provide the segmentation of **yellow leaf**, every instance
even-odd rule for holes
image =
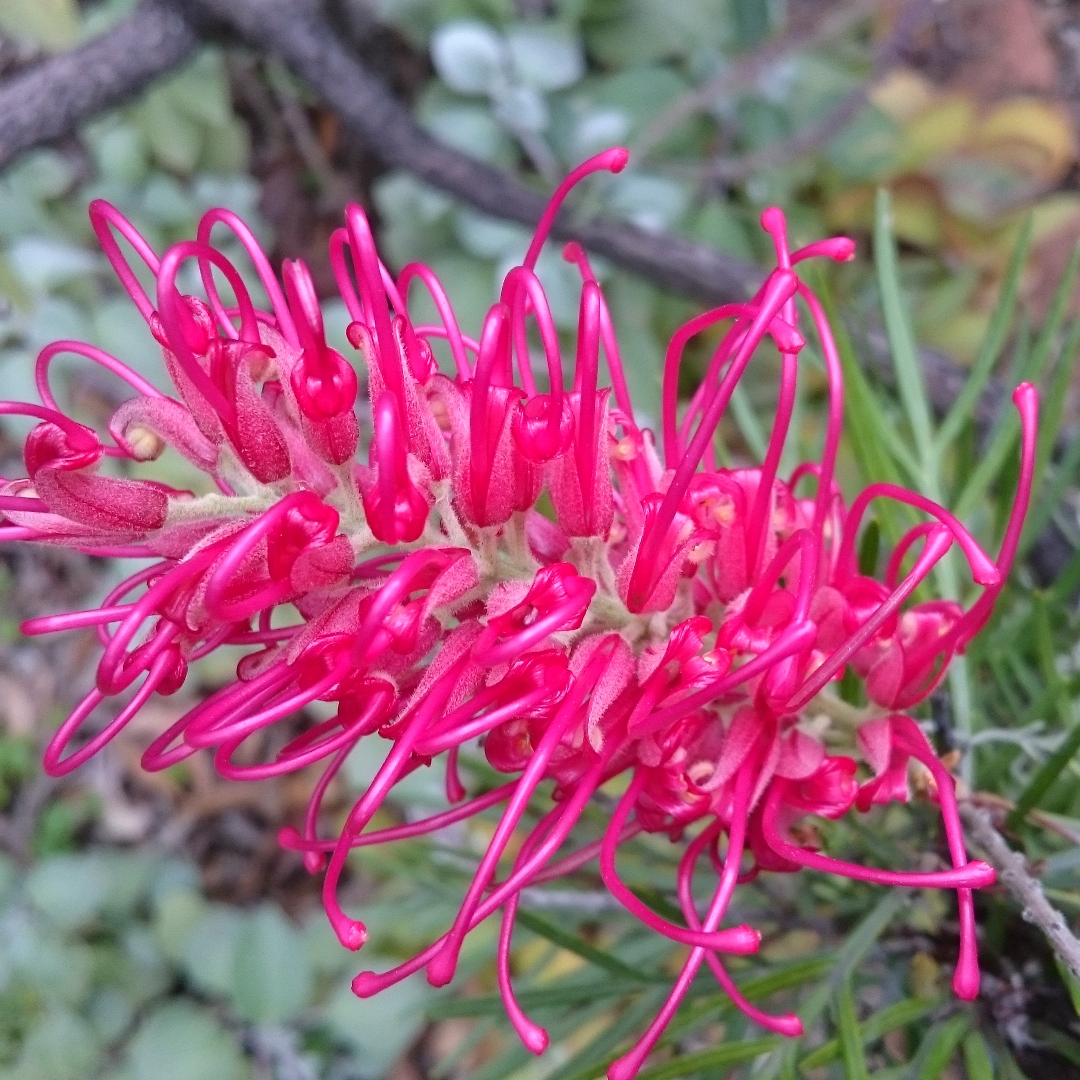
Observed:
[[[73,45],[78,37],[80,22],[77,0],[0,0],[0,32],[22,40],[33,42],[51,51],[61,51]]]
[[[1056,105],[1033,98],[1017,98],[998,105],[977,125],[972,141],[973,147],[1046,183],[1056,182],[1075,159],[1077,150],[1070,120],[1064,110]]]
[[[1041,200],[1032,208],[1033,218],[1033,241],[1037,243],[1061,231],[1073,223],[1080,214],[1080,196],[1068,193],[1061,193],[1049,196]]]
[[[887,75],[871,92],[870,99],[872,103],[900,124],[908,123],[932,105],[936,94],[931,83],[921,75],[908,69],[898,68]]]
[[[893,188],[893,225],[895,234],[898,239],[926,248],[936,248],[942,241],[941,206],[934,187],[929,182],[907,181]]]
[[[921,162],[959,148],[970,139],[975,122],[975,105],[970,97],[956,93],[940,99],[910,122],[904,131],[904,148],[911,163]]]

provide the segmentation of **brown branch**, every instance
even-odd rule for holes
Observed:
[[[997,871],[1002,885],[1020,903],[1024,919],[1039,927],[1047,938],[1054,952],[1076,978],[1080,981],[1080,941],[1072,933],[1062,914],[1048,902],[1039,882],[1028,872],[1024,857],[1011,849],[1005,840],[994,827],[989,814],[967,803],[960,803],[960,812],[966,829],[977,847],[981,848]]]
[[[28,149],[68,135],[82,122],[104,110],[119,105],[191,56],[198,45],[198,37],[177,11],[151,1],[142,3],[133,13],[104,34],[71,51],[49,59],[0,83],[0,169]]]

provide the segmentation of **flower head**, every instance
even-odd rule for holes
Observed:
[[[154,693],[175,693],[192,661],[223,645],[247,647],[234,681],[191,709],[146,748],[143,766],[155,771],[207,748],[224,777],[251,780],[321,766],[303,826],[280,835],[323,880],[324,908],[343,945],[359,949],[367,931],[339,907],[337,888],[350,849],[430,832],[501,804],[503,811],[452,927],[420,955],[386,974],[361,973],[353,988],[364,997],[423,967],[436,985],[452,979],[465,935],[500,908],[499,983],[511,1019],[528,1048],[540,1053],[548,1040],[514,1000],[508,963],[520,890],[598,859],[603,880],[622,905],[657,932],[691,949],[660,1015],[610,1076],[634,1076],[703,963],[749,1017],[778,1032],[798,1034],[797,1017],[766,1015],[739,995],[721,956],[755,951],[761,936],[750,926],[722,926],[737,882],[759,872],[813,868],[871,882],[956,889],[963,937],[954,988],[965,998],[978,992],[971,890],[994,880],[989,866],[966,860],[951,778],[905,710],[925,697],[985,620],[1013,560],[1031,488],[1037,403],[1030,385],[1015,392],[1024,434],[1017,501],[995,561],[945,509],[891,484],[872,484],[848,506],[834,477],[844,401],[840,363],[823,309],[797,272],[805,258],[850,259],[854,246],[842,237],[790,252],[780,210],[762,215],[778,263],[752,300],[708,310],[675,333],[665,357],[660,442],[637,422],[603,290],[577,244],[564,251],[582,277],[576,353],[565,357],[534,265],[560,203],[575,182],[597,169],[621,170],[627,153],[615,149],[584,163],[557,191],[522,264],[509,272],[476,340],[465,335],[435,274],[413,263],[395,279],[378,258],[363,209],[351,205],[329,248],[350,325],[351,359],[328,345],[312,280],[302,263],[286,261],[279,280],[248,228],[224,209],[206,214],[195,238],[158,255],[113,207],[95,202],[90,218],[116,273],[155,334],[174,385],[168,395],[99,349],[64,341],[42,351],[36,368],[41,404],[0,404],[39,421],[25,443],[26,477],[5,482],[3,536],[149,560],[93,610],[31,620],[27,634],[95,626],[104,646],[94,688],[52,738],[44,763],[54,775],[71,770],[107,743]],[[932,771],[953,865],[928,872],[889,871],[843,862],[818,851],[804,822],[906,797],[910,759]],[[714,434],[741,377],[765,338],[779,351],[782,372],[775,421],[759,468],[720,468],[713,459]],[[618,846],[640,830],[688,839],[676,884],[685,924],[665,920],[640,902],[618,876]],[[62,414],[48,384],[51,359],[70,349],[106,367],[133,389],[102,436]],[[804,337],[798,300],[821,350],[828,379],[828,421],[821,458],[780,475]],[[346,756],[362,737],[385,740],[385,761],[335,837],[319,833],[320,802]],[[369,831],[374,814],[404,776],[447,754],[447,809],[416,823]],[[882,581],[859,574],[853,552],[871,500],[901,501],[926,517],[898,542]],[[862,679],[877,711],[849,736],[846,754],[806,722],[811,703],[848,670]],[[219,490],[204,496],[99,471],[105,457],[150,461],[168,445],[206,473]],[[952,545],[959,547],[982,594],[970,608],[912,596]],[[316,700],[335,703],[335,716],[304,730],[265,763],[240,752],[246,740]],[[594,791],[620,775],[623,791],[602,841],[557,858]],[[682,351],[693,337],[716,324],[726,327],[700,386],[681,417],[676,404]],[[458,750],[475,739],[506,784],[470,797],[457,774]],[[215,226],[230,228],[250,256],[270,310],[257,310],[239,272],[212,243]],[[520,846],[505,881],[495,871],[529,804],[542,790],[550,807]],[[358,461],[357,366],[365,372],[374,430]],[[441,323],[415,326],[407,302],[414,280],[431,292]],[[80,729],[103,699],[134,689],[113,720],[89,738]],[[152,301],[121,253],[113,230],[127,238],[157,284]],[[718,877],[704,916],[691,899],[694,873],[712,864]],[[190,260],[201,274],[204,298],[180,294],[179,269]],[[454,371],[438,370],[433,341],[447,341]],[[301,613],[298,624],[274,625],[283,604]],[[236,301],[226,307],[216,287],[223,277]],[[553,514],[536,510],[545,491]]]

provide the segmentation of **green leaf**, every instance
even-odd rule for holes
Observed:
[[[817,291],[833,329],[845,384],[845,397],[849,407],[845,411],[846,430],[851,441],[855,459],[864,482],[885,481],[900,484],[918,479],[919,465],[896,432],[869,383],[856,355],[850,338],[837,317],[825,277],[819,274]],[[882,507],[882,520],[887,532],[897,539],[901,531],[891,508]]]
[[[689,1076],[705,1070],[725,1068],[753,1060],[775,1049],[780,1043],[780,1039],[773,1037],[724,1044],[708,1050],[678,1056],[671,1061],[638,1074],[637,1080],[671,1080],[675,1078]]]
[[[1076,714],[1071,695],[1061,692],[1062,679],[1057,670],[1056,653],[1045,595],[1036,593],[1034,600],[1035,645],[1039,655],[1042,678],[1046,686],[1056,691],[1053,698],[1059,718],[1068,726],[1068,732],[1059,746],[1036,772],[1018,799],[1006,819],[1007,828],[1015,829],[1023,822],[1027,815],[1040,801],[1080,748],[1080,718]]]
[[[842,983],[838,997],[836,1009],[842,1056],[847,1080],[868,1080],[867,1064],[863,1050],[864,1035],[860,1030],[856,1015],[850,977]]]
[[[566,983],[551,987],[524,988],[515,993],[522,1008],[554,1008],[586,1003],[600,999],[624,996],[640,991],[642,984],[638,979],[631,983],[614,980]],[[505,1011],[501,997],[497,993],[465,997],[438,996],[428,1004],[426,1010],[428,1016],[433,1019],[443,1019],[474,1016],[501,1016]]]
[[[612,954],[592,946],[576,935],[562,929],[533,911],[521,908],[516,915],[518,923],[562,948],[574,953],[596,966],[622,977],[647,982],[657,981],[656,977],[628,964]]]
[[[931,1029],[917,1053],[917,1059],[921,1059],[922,1064],[917,1075],[919,1080],[938,1080],[941,1076],[971,1025],[971,1017],[965,1014],[956,1016],[944,1023]]]
[[[343,980],[330,1002],[324,1014],[332,1034],[353,1049],[363,1066],[365,1075],[380,1076],[388,1070],[421,1030],[425,1016],[425,1005],[430,993],[428,985],[419,974],[387,988],[371,998],[360,999],[352,992],[349,979]]]
[[[913,999],[907,999],[890,1006],[866,1019],[860,1026],[863,1045],[869,1045],[890,1031],[911,1024],[927,1015],[939,1006],[939,1002]],[[800,1070],[816,1069],[838,1059],[841,1055],[841,1044],[839,1039],[833,1039],[819,1047],[800,1061]]]
[[[962,1043],[964,1061],[969,1080],[994,1080],[994,1070],[988,1047],[982,1035],[976,1030],[966,1035]]]
[[[30,873],[26,882],[27,893],[35,906],[62,927],[75,928],[85,924],[99,915],[105,906],[109,893],[109,874],[103,858],[93,854],[62,854],[43,859]]]
[[[60,51],[73,45],[78,37],[80,17],[77,0],[5,0],[0,6],[0,32],[20,40],[32,42],[53,51]]]
[[[764,460],[767,450],[767,439],[745,389],[741,383],[735,386],[730,399],[730,408],[737,427],[753,456],[754,460],[760,463]]]
[[[1013,320],[1023,270],[1032,239],[1033,219],[1028,215],[1011,257],[1002,289],[972,368],[960,392],[940,426],[935,447],[940,455],[955,440],[968,420],[1002,352]]]
[[[256,1023],[279,1023],[291,1018],[308,1004],[312,988],[310,964],[301,934],[286,918],[278,907],[267,903],[246,918],[237,939],[233,975],[233,1001],[243,1016]]]
[[[209,1012],[187,1002],[176,1001],[162,1005],[146,1019],[132,1040],[127,1057],[127,1070],[131,1080],[245,1080],[251,1075],[249,1066],[236,1043],[215,1021]]]
[[[663,999],[660,992],[647,992],[598,1035],[579,1050],[567,1061],[548,1076],[545,1080],[592,1080],[602,1076],[615,1057],[614,1050],[625,1039],[636,1038],[656,1013]]]
[[[1033,1036],[1050,1047],[1074,1066],[1080,1066],[1080,1042],[1066,1033],[1046,1024],[1035,1022],[1031,1026]]]
[[[1015,410],[1010,407],[1003,419],[999,422],[975,470],[962,490],[954,509],[956,516],[963,518],[974,510],[986,491],[1001,473],[1010,455],[1014,453],[1020,436],[1021,425]],[[1052,347],[1066,314],[1068,303],[1080,269],[1080,248],[1076,248],[1073,253],[1066,271],[1059,284],[1042,328],[1029,354],[1021,364],[1020,381],[1037,382],[1041,379],[1051,355]]]
[[[933,429],[921,367],[909,319],[905,309],[900,286],[895,245],[892,233],[892,216],[889,192],[879,188],[875,205],[874,256],[887,336],[900,397],[916,443],[925,457],[933,447]]]
[[[1080,981],[1071,972],[1065,964],[1061,961],[1059,957],[1055,956],[1055,964],[1059,974],[1067,989],[1074,1009],[1079,1017],[1080,1015]]]
[[[46,1014],[25,1038],[16,1066],[5,1076],[6,1080],[80,1080],[90,1074],[99,1060],[100,1052],[97,1037],[84,1019],[66,1009],[57,1009]]]
[[[184,971],[196,987],[211,994],[226,997],[233,991],[237,976],[238,949],[245,922],[244,913],[222,905],[213,905],[188,931],[178,953]]]

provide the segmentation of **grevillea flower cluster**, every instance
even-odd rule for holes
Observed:
[[[926,697],[987,618],[1016,551],[1032,482],[1038,400],[1030,384],[1015,391],[1022,429],[1018,495],[995,561],[945,508],[889,483],[873,483],[847,504],[834,477],[844,409],[841,367],[823,308],[797,272],[806,259],[850,260],[854,243],[838,237],[790,252],[781,211],[763,213],[777,265],[750,301],[712,308],[677,330],[665,354],[660,441],[636,420],[607,303],[586,254],[574,243],[563,250],[582,278],[575,355],[565,355],[535,265],[559,206],[574,184],[596,170],[620,171],[628,154],[615,148],[579,166],[556,191],[521,264],[509,271],[476,339],[463,333],[437,276],[416,262],[394,277],[378,257],[363,209],[351,205],[329,244],[332,266],[350,317],[351,360],[328,345],[313,281],[303,262],[285,261],[279,278],[248,228],[226,209],[207,212],[195,237],[158,254],[113,206],[94,202],[89,215],[104,252],[159,343],[173,386],[167,394],[100,349],[67,340],[48,346],[36,361],[40,404],[2,403],[0,411],[38,419],[25,444],[26,478],[4,481],[2,538],[150,560],[92,610],[30,620],[28,635],[93,627],[103,648],[93,688],[55,734],[44,757],[49,774],[67,773],[105,746],[153,695],[175,694],[195,660],[224,645],[248,647],[233,682],[201,701],[149,744],[142,765],[158,771],[208,749],[220,775],[239,782],[321,767],[303,824],[280,835],[323,880],[324,910],[344,947],[359,949],[367,932],[339,906],[339,882],[351,849],[431,833],[495,806],[503,811],[451,927],[425,951],[389,972],[361,972],[352,987],[366,997],[423,968],[435,986],[451,981],[466,934],[501,910],[496,967],[507,1014],[529,1050],[542,1053],[548,1038],[515,1001],[509,959],[520,891],[596,861],[610,894],[645,925],[690,949],[661,1012],[608,1075],[625,1080],[637,1072],[704,963],[741,1010],[768,1030],[799,1035],[796,1015],[767,1015],[738,993],[723,957],[755,952],[761,935],[749,925],[723,926],[736,884],[760,873],[813,869],[879,884],[955,889],[961,941],[953,988],[969,1000],[979,989],[972,890],[994,881],[993,869],[966,857],[952,779],[907,710]],[[917,872],[858,865],[825,855],[802,821],[907,798],[910,762],[924,766],[941,809],[951,865]],[[760,467],[718,467],[713,438],[738,381],[766,338],[780,356],[779,404]],[[72,352],[106,367],[133,390],[102,434],[62,413],[49,382],[51,361]],[[684,922],[671,922],[644,905],[619,877],[619,846],[643,830],[686,843],[674,884]],[[815,336],[829,382],[822,456],[781,477],[806,322]],[[445,755],[447,808],[420,821],[371,831],[369,822],[403,777]],[[384,741],[385,760],[334,836],[324,834],[319,805],[346,757],[362,738]],[[901,502],[923,519],[896,543],[881,581],[859,571],[856,539],[873,500]],[[199,497],[103,464],[154,459],[168,446],[209,475],[218,491]],[[915,591],[954,544],[980,591],[972,606],[918,598]],[[821,702],[846,671],[860,677],[872,706],[858,725],[822,730]],[[681,413],[677,394],[684,346],[712,326],[724,330],[699,387]],[[601,841],[575,842],[574,826],[595,791],[610,782],[620,794]],[[476,794],[465,791],[456,762],[463,745],[474,744],[507,782]],[[214,230],[229,230],[250,257],[269,310],[257,308],[240,273],[214,244]],[[414,283],[433,297],[440,323],[417,326],[408,312]],[[256,737],[283,723],[292,735],[272,760],[259,761]],[[362,381],[370,397],[371,443],[362,453],[357,398]],[[334,705],[332,718],[297,727],[296,713],[315,700]],[[691,888],[696,873],[712,875],[712,900],[699,912]],[[203,299],[179,291],[185,262],[201,275]],[[547,811],[522,835],[527,808],[540,798]],[[440,372],[431,344],[439,338],[453,363]],[[123,255],[120,236],[144,265],[137,274]]]

